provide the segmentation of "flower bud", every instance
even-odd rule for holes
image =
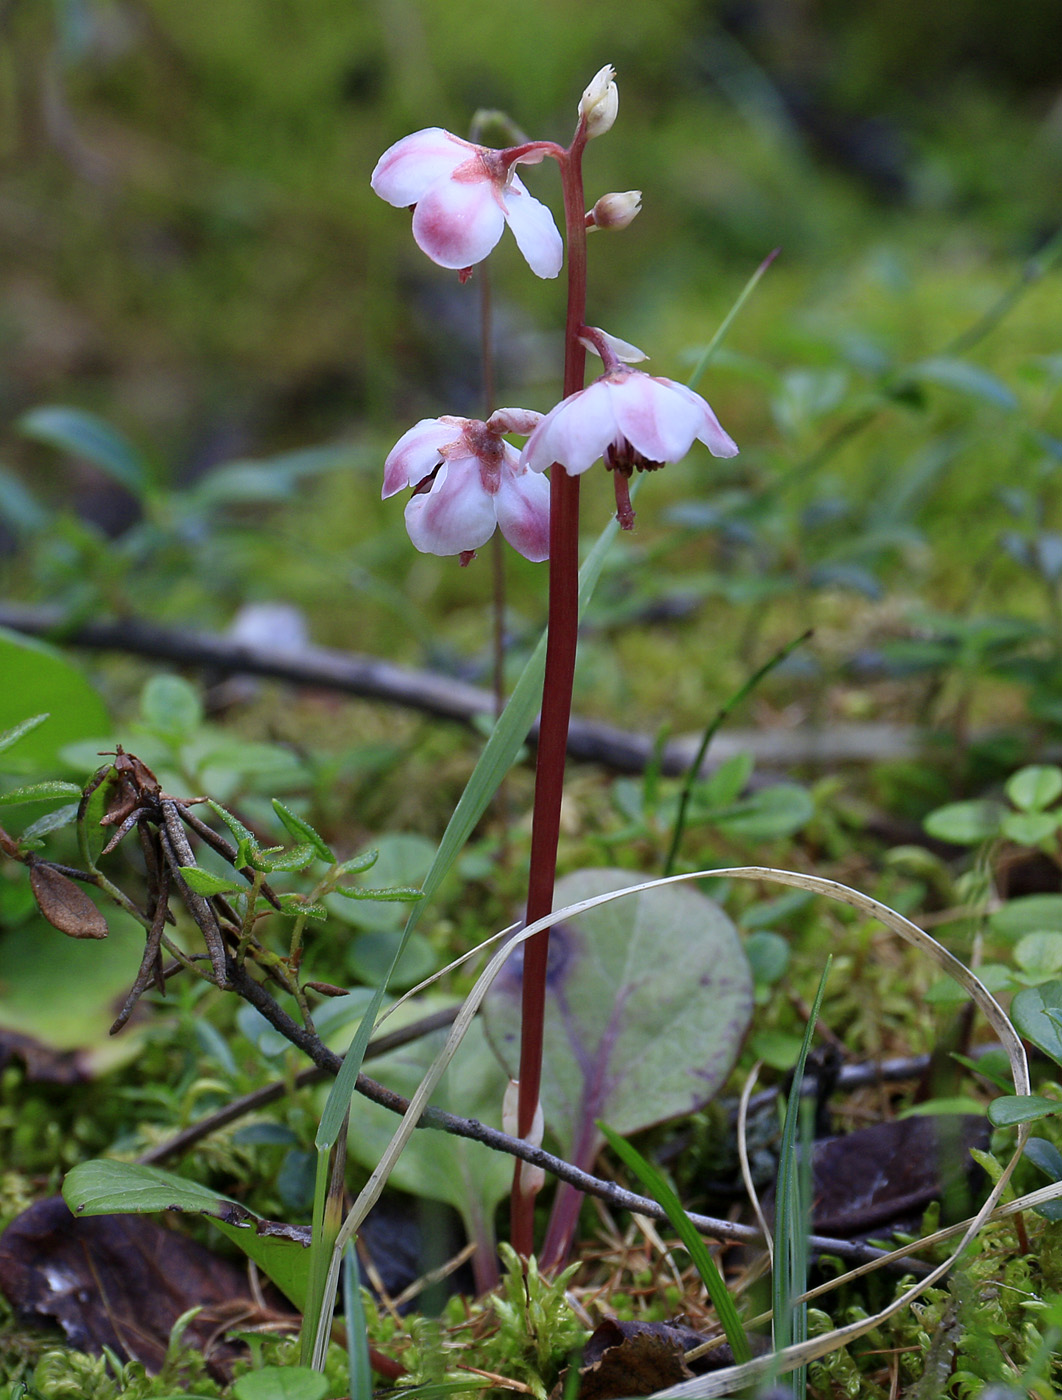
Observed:
[[[610,65],[605,65],[595,76],[583,94],[578,109],[580,122],[585,123],[586,137],[590,139],[606,133],[613,126],[618,110],[618,90],[615,80],[615,69]]]
[[[519,1085],[518,1081],[510,1079],[504,1094],[502,1118],[504,1132],[513,1137],[518,1137],[518,1111]],[[520,1176],[522,1195],[535,1195],[543,1187],[545,1180],[544,1169],[522,1162]],[[532,1127],[525,1140],[534,1146],[541,1146],[544,1129],[544,1120],[541,1102],[538,1102],[536,1109]]]
[[[587,216],[586,223],[588,231],[596,228],[607,229],[622,229],[627,227],[641,210],[641,191],[628,191],[620,193],[610,193],[599,198]]]

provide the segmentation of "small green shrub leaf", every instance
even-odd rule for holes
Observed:
[[[335,856],[332,850],[313,827],[274,797],[272,804],[275,812],[289,834],[298,841],[308,843],[313,847],[319,857],[330,864],[335,864]]]
[[[19,740],[24,735],[29,733],[50,717],[47,713],[42,713],[22,721],[0,735],[0,753],[9,748]]]
[[[18,421],[17,427],[26,436],[92,462],[116,482],[140,498],[149,486],[149,472],[144,458],[128,439],[109,424],[95,415],[75,408],[56,405],[39,407],[23,415]]]
[[[957,845],[977,845],[997,834],[1006,809],[999,803],[987,799],[948,804],[935,810],[926,817],[924,824],[926,832],[933,838]]]
[[[180,872],[188,887],[195,893],[208,898],[218,895],[246,892],[246,886],[230,878],[219,876],[200,867],[194,865],[182,867]]]
[[[16,788],[0,794],[0,805],[8,806],[73,797],[80,799],[81,789],[72,783],[55,780],[51,780]]]
[[[305,1304],[309,1262],[309,1231],[261,1219],[235,1201],[187,1179],[157,1168],[107,1159],[95,1159],[78,1165],[64,1178],[63,1196],[75,1216],[160,1212],[170,1210],[203,1215],[246,1253],[299,1309]]]
[[[1023,1095],[1002,1097],[993,1101],[988,1108],[988,1119],[994,1127],[1008,1127],[1054,1115],[1062,1112],[1062,1102],[1036,1095]]]

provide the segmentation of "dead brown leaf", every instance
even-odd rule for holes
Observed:
[[[185,1237],[139,1216],[74,1217],[60,1197],[35,1203],[12,1222],[0,1238],[0,1288],[24,1322],[58,1323],[71,1347],[98,1355],[108,1346],[123,1360],[137,1359],[152,1373],[162,1366],[171,1329],[178,1318],[193,1307],[203,1308],[184,1333],[185,1342],[202,1350],[215,1377],[224,1381],[230,1361],[242,1353],[239,1345],[222,1340],[230,1329],[298,1322],[272,1291],[265,1309],[251,1298],[245,1269]]]
[[[46,861],[30,860],[30,883],[39,908],[45,919],[55,928],[71,937],[81,939],[101,939],[107,937],[108,931],[106,920],[89,895],[72,880]]]

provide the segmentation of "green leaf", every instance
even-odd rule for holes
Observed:
[[[181,867],[180,872],[189,888],[195,893],[208,898],[218,895],[247,892],[247,886],[230,878],[216,875],[196,865]]]
[[[796,784],[782,783],[765,788],[724,811],[712,815],[711,819],[729,835],[755,842],[778,839],[793,835],[811,820],[815,811],[814,800],[806,789]]]
[[[21,844],[32,842],[76,821],[80,804],[73,803],[46,814],[35,821],[23,831],[19,839]]]
[[[310,824],[293,812],[275,797],[272,801],[273,808],[284,827],[297,841],[309,843],[323,861],[334,864],[336,859],[334,853],[320,835]]]
[[[74,408],[56,405],[37,408],[23,415],[17,422],[18,429],[26,436],[92,462],[118,483],[141,499],[151,483],[146,460],[126,437],[96,415]]]
[[[157,1168],[106,1159],[95,1159],[78,1165],[64,1178],[63,1196],[74,1215],[139,1214],[172,1210],[205,1216],[248,1255],[274,1282],[298,1309],[305,1303],[310,1253],[308,1232],[260,1218],[235,1201],[187,1179]]]
[[[754,767],[754,757],[750,752],[735,753],[722,761],[710,776],[696,785],[694,791],[697,804],[712,807],[725,806],[735,801],[745,789]]]
[[[50,513],[26,488],[20,478],[5,468],[0,467],[0,519],[4,519],[17,536],[38,534],[47,527],[51,518]]]
[[[987,1115],[990,1123],[996,1127],[1008,1127],[1062,1113],[1062,1102],[1037,1095],[1013,1096],[997,1098],[989,1105]]]
[[[285,850],[259,850],[250,862],[254,869],[267,873],[276,873],[301,871],[320,858],[316,847],[308,842]]]
[[[1062,1064],[1062,1029],[1059,1024],[1062,1013],[1062,980],[1052,980],[1016,993],[1011,1003],[1011,1018],[1020,1035],[1030,1041],[1057,1063]]]
[[[0,805],[6,806],[73,797],[80,799],[81,789],[74,784],[62,781],[53,780],[42,782],[0,793]]]
[[[389,974],[389,984],[394,990],[404,991],[431,976],[439,968],[439,958],[429,941],[421,934],[415,932],[406,940],[396,962],[396,951],[403,940],[399,930],[363,933],[352,939],[346,951],[345,966],[352,976],[365,985],[375,987]]]
[[[22,721],[0,735],[0,753],[9,748],[25,735],[31,732],[50,717],[47,713],[42,713]]]
[[[140,699],[141,716],[145,724],[171,742],[178,743],[191,737],[202,726],[203,716],[202,706],[197,689],[178,675],[160,674],[151,678],[144,687]]]
[[[755,983],[768,986],[778,981],[784,974],[788,967],[790,959],[790,946],[786,939],[771,930],[760,930],[747,935],[743,943]]]
[[[637,1177],[648,1194],[661,1206],[699,1273],[725,1332],[736,1362],[740,1364],[750,1359],[751,1353],[745,1329],[729,1291],[706,1245],[683,1208],[680,1200],[660,1171],[610,1127],[598,1119],[596,1126],[611,1148]]]
[[[208,799],[207,804],[222,820],[236,839],[237,847],[236,864],[238,869],[246,865],[256,868],[255,862],[260,858],[260,848],[254,835],[237,817],[212,799]]]
[[[924,821],[925,832],[936,839],[959,845],[976,845],[997,835],[1006,810],[1000,803],[988,800],[977,800],[948,804],[937,809],[929,814]]]
[[[1040,931],[1024,935],[1014,947],[1014,962],[1025,972],[1048,975],[1062,972],[1062,933]]]
[[[752,977],[736,928],[716,903],[690,886],[679,884],[652,889],[594,908],[551,928],[544,1037],[549,1050],[543,1070],[541,1097],[547,1127],[560,1141],[563,1154],[587,1170],[600,1143],[586,1128],[587,1121],[602,1117],[622,1136],[696,1110],[712,1098],[729,1074],[749,1024],[753,1002]],[[485,998],[483,1012],[488,1036],[512,1078],[517,1076],[521,1019],[521,956],[510,957]],[[554,904],[558,908],[605,892],[626,888],[646,878],[630,871],[592,869],[569,874],[557,882]]]
[[[368,850],[342,863],[336,867],[335,874],[337,878],[364,873],[374,866],[379,857],[379,852],[375,850]]]
[[[1062,820],[1062,813],[1054,815],[1046,812],[1016,812],[1005,814],[1001,824],[1001,834],[1017,844],[1025,846],[1038,846],[1055,835]]]
[[[909,367],[904,374],[905,379],[931,383],[950,388],[1005,410],[1014,410],[1018,405],[1018,400],[1008,386],[991,373],[966,361],[947,357],[934,357]]]
[[[1011,776],[1005,787],[1007,796],[1016,808],[1029,812],[1041,812],[1062,796],[1062,770],[1053,765],[1035,765],[1022,768]]]
[[[384,833],[377,840],[377,859],[373,865],[373,883],[380,888],[367,891],[355,886],[345,886],[326,897],[326,905],[336,918],[359,929],[380,932],[400,932],[407,919],[408,909],[401,906],[422,898],[421,884],[427,876],[435,854],[434,843],[419,835],[402,833]]]
[[[989,926],[995,934],[1010,941],[1019,939],[1025,933],[1044,930],[1051,931],[1062,931],[1062,894],[1036,894],[1014,899],[989,915]]]
[[[59,753],[66,745],[88,739],[96,740],[110,732],[110,721],[101,699],[80,670],[51,645],[0,628],[0,729],[10,732],[9,726],[19,727],[29,715],[47,717],[21,733],[17,748],[6,751],[1,765],[3,771],[39,775],[42,771],[55,770],[61,763]]]
[[[331,1386],[325,1375],[308,1367],[299,1366],[273,1367],[262,1368],[244,1375],[234,1382],[232,1390],[235,1400],[324,1400]]]
[[[289,892],[278,895],[281,906],[280,912],[285,915],[294,917],[301,916],[310,918],[320,922],[327,921],[328,911],[323,903],[309,901],[306,895],[296,892]]]
[[[379,902],[408,903],[424,898],[423,890],[413,887],[390,887],[386,888],[343,886],[337,886],[334,892],[345,898],[359,900],[369,900]]]

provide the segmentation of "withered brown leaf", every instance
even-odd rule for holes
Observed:
[[[30,866],[30,882],[38,906],[45,919],[55,928],[71,937],[81,939],[101,939],[107,937],[108,931],[106,920],[89,895],[72,880],[46,861],[33,860]]]

